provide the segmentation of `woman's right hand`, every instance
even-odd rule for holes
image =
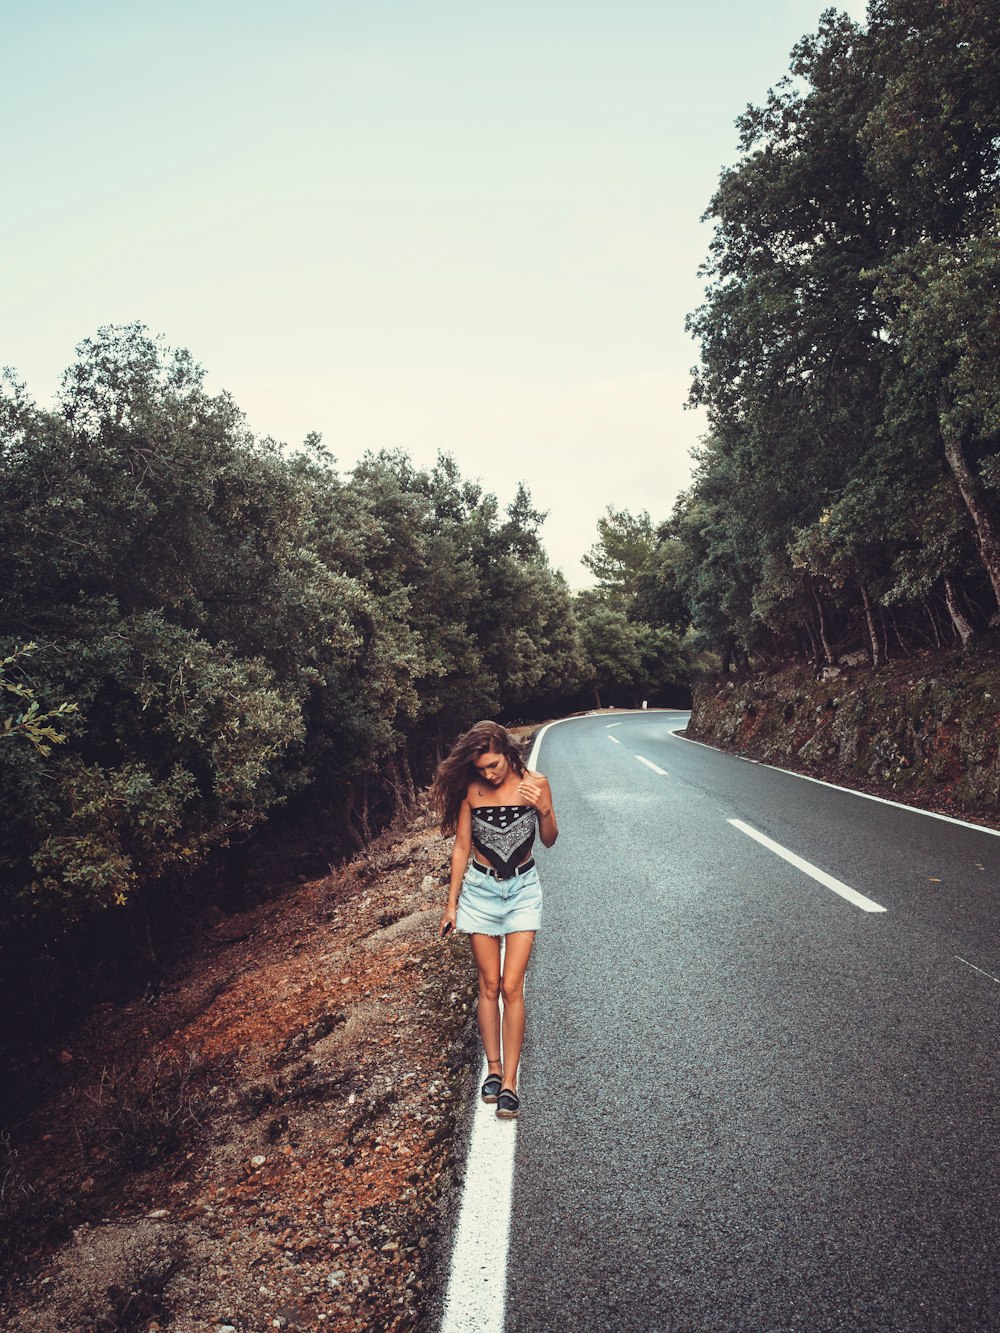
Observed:
[[[457,907],[448,907],[442,915],[439,926],[439,937],[443,939],[456,928]]]

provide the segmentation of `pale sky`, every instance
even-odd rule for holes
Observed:
[[[0,232],[5,267],[0,364],[14,366],[39,402],[48,405],[77,344],[104,324],[140,321],[206,366],[211,388],[231,391],[255,431],[295,445],[317,429],[345,471],[368,449],[403,447],[421,465],[443,450],[506,503],[524,479],[537,506],[550,512],[542,533],[550,558],[576,587],[590,581],[578,559],[596,539],[596,523],[608,504],[665,518],[689,477],[689,452],[705,425],[683,407],[697,350],[684,331],[684,316],[699,303],[710,229],[699,221],[723,167],[736,161],[735,117],[783,76],[795,40],[814,29],[824,6],[811,0],[505,0],[286,0],[282,4],[223,0],[1,0],[0,106],[6,128]],[[862,21],[864,0],[838,6]]]

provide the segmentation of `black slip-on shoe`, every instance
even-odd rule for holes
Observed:
[[[497,1099],[496,1114],[497,1118],[512,1119],[519,1115],[520,1103],[517,1094],[512,1089],[502,1088]]]
[[[497,1074],[489,1074],[482,1086],[481,1091],[481,1100],[487,1104],[494,1104],[498,1102],[498,1098],[501,1091],[501,1077]]]

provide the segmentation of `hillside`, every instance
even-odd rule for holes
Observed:
[[[475,973],[465,938],[439,943],[437,931],[450,851],[424,812],[376,841],[354,863],[241,915],[219,918],[198,951],[164,986],[121,1007],[102,1005],[59,1045],[13,1073],[25,1111],[0,1142],[0,1217],[5,1233],[0,1291],[7,1298],[3,1327],[59,1333],[166,1332],[416,1328],[439,1282],[446,1186],[455,1165],[455,1123],[479,1069],[474,1024]]]
[[[745,756],[928,809],[1000,828],[1000,668],[993,645],[984,642],[975,652],[925,652],[887,663],[874,672],[868,666],[827,668],[820,675],[801,667],[734,678],[714,677],[696,685],[688,735]]]

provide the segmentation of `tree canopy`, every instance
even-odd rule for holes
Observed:
[[[133,326],[104,328],[80,345],[52,408],[41,408],[10,373],[0,393],[0,532],[7,576],[0,585],[0,946],[7,984],[26,931],[43,951],[117,909],[140,917],[200,882],[282,808],[325,828],[330,857],[358,848],[410,801],[456,733],[481,717],[539,716],[566,706],[600,681],[632,690],[663,682],[683,667],[662,631],[627,625],[627,651],[610,655],[592,617],[549,564],[539,536],[544,519],[523,484],[505,507],[446,456],[421,469],[403,451],[374,452],[343,473],[316,433],[293,450],[253,435],[229,394],[211,392],[194,357]]]
[[[1000,288],[1000,34],[995,9],[985,1],[872,0],[865,27],[830,9],[793,51],[789,75],[739,120],[741,160],[723,174],[706,216],[715,222],[705,301],[689,321],[702,346],[691,399],[707,408],[710,427],[691,486],[675,510],[669,529],[685,549],[676,569],[701,641],[724,654],[774,660],[798,653],[822,662],[862,646],[872,661],[919,644],[968,639],[996,617],[1000,598],[1000,530],[997,525],[998,447],[997,292]]]

